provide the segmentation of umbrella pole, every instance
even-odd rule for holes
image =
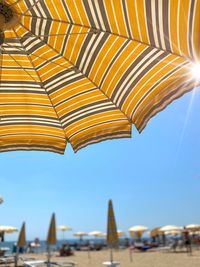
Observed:
[[[130,262],[134,261],[133,260],[132,255],[132,249],[130,247],[129,250]]]
[[[49,244],[47,247],[47,267],[50,267],[50,263],[51,255]]]
[[[113,249],[114,248],[110,247],[110,261],[112,264],[113,260]]]
[[[14,260],[15,260],[15,267],[19,266],[18,265],[18,258],[19,254],[18,253],[18,249],[17,249]]]

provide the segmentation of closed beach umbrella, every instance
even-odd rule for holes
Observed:
[[[55,245],[56,245],[57,240],[56,239],[56,224],[55,213],[53,213],[51,219],[48,232],[46,243],[47,243],[47,253],[48,251],[47,258],[47,266],[49,267],[51,266],[50,261],[51,257],[51,253],[50,246]]]
[[[107,229],[107,244],[112,248],[117,246],[118,244],[118,239],[117,228],[114,213],[112,202],[113,201],[109,200],[108,208],[108,212]]]
[[[99,1],[86,0],[82,1],[40,0],[35,1],[31,0],[5,0],[0,2],[0,52],[1,56],[0,99],[1,129],[0,136],[1,142],[0,151],[21,150],[43,150],[64,153],[67,142],[70,142],[75,152],[87,145],[114,138],[130,138],[132,123],[141,132],[151,118],[173,101],[200,84],[200,22],[200,0],[168,0],[152,1],[148,0],[122,1],[105,0]]]
[[[25,222],[24,222],[20,231],[20,232],[17,243],[17,247],[25,247],[26,245],[26,234],[25,230],[26,226],[25,228]]]
[[[57,241],[56,240],[56,223],[55,218],[55,214],[54,212],[51,218],[50,224],[47,237],[47,245],[55,245]]]
[[[24,248],[26,245],[26,238],[25,227],[25,223],[23,223],[20,231],[17,243],[17,249],[18,247],[17,252],[15,258],[15,266],[18,266],[18,256],[19,248]]]

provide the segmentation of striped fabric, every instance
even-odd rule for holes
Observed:
[[[111,247],[112,248],[117,246],[118,244],[118,236],[116,223],[114,213],[113,207],[112,200],[109,200],[108,207],[108,213],[107,230],[107,245]]]
[[[0,92],[0,151],[23,149],[45,150],[63,153],[67,142],[70,142],[75,152],[86,145],[109,139],[131,137],[131,124],[136,126],[139,132],[143,130],[151,117],[163,109],[170,103],[198,85],[191,73],[192,66],[200,60],[200,0],[52,0],[6,0],[5,2],[12,8],[14,13],[18,15],[19,21],[13,28],[5,31],[5,40],[1,48],[0,63],[1,67]]]

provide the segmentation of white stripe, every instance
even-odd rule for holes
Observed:
[[[161,42],[161,46],[163,50],[166,50],[164,34],[163,25],[163,3],[164,2],[160,1],[158,3],[159,7],[158,5],[159,19],[159,29]]]
[[[151,4],[152,20],[152,27],[151,27],[153,30],[153,34],[156,47],[159,47],[158,37],[157,35],[157,31],[156,16],[156,7],[155,0],[151,0]]]

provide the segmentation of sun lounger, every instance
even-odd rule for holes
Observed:
[[[73,267],[78,264],[74,262],[52,262],[54,261],[49,262],[42,260],[30,260],[28,261],[24,261],[24,267],[40,267],[49,265],[53,267],[53,266],[64,267]]]
[[[13,264],[15,262],[14,257],[10,257],[6,256],[8,257],[5,256],[4,257],[0,257],[0,265],[4,266],[8,266],[9,264]]]

